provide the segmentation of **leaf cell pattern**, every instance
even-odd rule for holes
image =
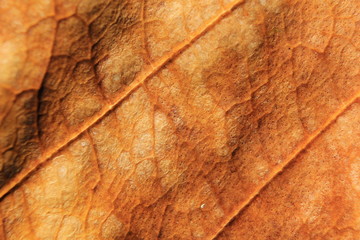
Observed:
[[[359,220],[359,136],[360,132],[359,26],[360,18],[356,11],[360,8],[358,1],[283,0],[223,1],[89,1],[41,1],[27,6],[19,1],[1,0],[0,21],[4,28],[0,30],[0,53],[10,57],[1,60],[0,105],[1,200],[0,205],[2,225],[1,239],[297,239],[356,239],[360,237]]]

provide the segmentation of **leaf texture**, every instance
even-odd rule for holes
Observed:
[[[217,239],[358,239],[360,235],[359,222],[360,217],[359,190],[359,182],[360,176],[359,165],[360,147],[359,143],[360,131],[359,125],[360,121],[360,102],[356,101],[304,151],[258,195],[250,205],[237,215],[235,219],[222,230]]]
[[[5,57],[0,62],[2,73],[0,80],[1,101],[0,106],[1,199],[2,239],[210,239],[215,237],[225,239],[356,239],[360,237],[359,220],[359,140],[360,53],[358,1],[283,0],[271,1],[89,1],[41,1],[27,6],[20,1],[0,0],[0,26],[0,51]]]

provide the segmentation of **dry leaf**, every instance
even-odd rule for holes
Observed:
[[[251,203],[238,214],[235,219],[222,230],[218,239],[333,239],[360,239],[360,152],[360,101],[358,100],[353,104],[298,156],[292,162],[284,171],[272,180]]]
[[[145,1],[89,0],[25,1],[19,0],[0,0],[0,147],[1,161],[0,182],[2,239],[212,239],[360,239],[360,158],[360,80],[359,76],[360,56],[359,1],[287,0],[215,0],[201,1],[151,0]]]

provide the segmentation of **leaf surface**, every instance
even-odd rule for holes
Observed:
[[[305,150],[280,174],[270,183],[266,186],[254,200],[236,216],[236,218],[223,229],[216,239],[358,239],[360,235],[359,221],[360,205],[358,200],[360,196],[359,182],[360,176],[359,166],[360,146],[359,142],[360,132],[360,104],[359,100],[354,103]]]
[[[1,214],[4,239],[209,239],[215,237],[230,239],[280,239],[305,239],[323,236],[355,239],[359,234],[356,224],[359,218],[355,213],[359,184],[357,170],[359,107],[357,100],[360,94],[359,61],[359,17],[355,10],[359,7],[358,1],[235,1],[231,2],[213,1],[71,1],[42,2],[32,5],[37,11],[17,10],[18,1],[3,1],[0,12],[8,11],[0,22],[5,26],[0,35],[0,51],[13,57],[2,60],[1,94],[0,117],[2,164]],[[343,210],[337,214],[333,212],[338,208]],[[315,225],[322,229],[313,231]],[[19,17],[20,24],[13,23]]]

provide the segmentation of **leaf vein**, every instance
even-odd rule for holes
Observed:
[[[0,189],[0,199],[1,199],[16,186],[18,186],[34,172],[41,167],[42,164],[46,162],[62,149],[79,137],[83,133],[102,119],[107,114],[120,104],[123,100],[141,86],[141,84],[158,72],[160,69],[170,61],[175,58],[194,43],[198,39],[205,34],[219,22],[233,11],[237,7],[245,1],[243,0],[239,0],[228,5],[216,16],[206,22],[196,31],[185,40],[173,48],[171,52],[165,55],[151,65],[151,68],[141,72],[139,76],[126,89],[115,96],[112,102],[106,105],[94,116],[85,123],[78,131],[71,134],[63,141],[57,144],[50,149],[49,149],[36,161],[32,162]]]

